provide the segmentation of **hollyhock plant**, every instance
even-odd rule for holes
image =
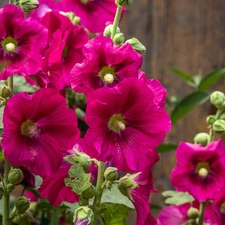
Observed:
[[[160,213],[158,217],[157,224],[158,225],[170,225],[168,224],[175,225],[182,225],[186,223],[186,222],[191,219],[188,217],[188,211],[191,206],[191,204],[190,203],[186,203],[181,205],[176,206],[174,205],[166,206]],[[211,225],[222,225],[225,223],[221,223],[221,217],[218,217],[218,216],[213,209],[212,203],[208,203],[205,208],[204,219],[204,224]],[[199,202],[195,201],[192,203],[192,207],[199,209]]]
[[[198,144],[185,143],[185,142],[180,143],[176,152],[177,162],[177,166],[172,170],[171,177],[171,182],[174,187],[179,191],[188,192],[201,202],[213,199],[214,195],[224,186],[225,178],[225,149],[222,140],[218,140],[210,143],[204,147],[202,145]]]
[[[116,167],[120,170],[129,172],[130,171],[139,171],[144,167],[154,165],[158,158],[156,151],[154,148],[162,142],[165,137],[167,131],[169,131],[171,127],[171,123],[169,117],[164,108],[160,107],[154,103],[155,94],[153,92],[142,80],[135,78],[127,78],[113,88],[104,87],[89,93],[87,97],[87,101],[86,120],[89,127],[85,136],[86,142],[94,146],[96,150],[94,154],[92,150],[93,157],[97,157],[100,161],[113,161]]]
[[[113,22],[117,7],[115,3],[115,0],[103,0],[105,1],[99,0],[64,0],[63,2],[66,9],[75,13],[76,16],[80,17],[81,23],[81,24],[91,32],[94,33],[103,32],[104,29],[106,25]]]
[[[77,127],[77,118],[73,110],[67,108],[66,100],[54,89],[39,89],[31,95],[27,93],[22,93],[15,95],[11,98],[10,98],[5,107],[3,118],[4,130],[2,136],[2,146],[6,159],[11,163],[17,166],[27,166],[32,173],[42,176],[49,175],[57,169],[61,162],[63,154],[67,149],[72,147],[79,136],[79,131]]]
[[[82,63],[75,64],[75,65],[71,71],[72,76],[71,81],[72,88],[78,92],[88,93],[89,92],[102,87],[105,86],[113,87],[121,81],[129,77],[138,77],[138,73],[142,63],[142,56],[139,54],[127,43],[121,46],[115,46],[110,38],[102,36],[100,36],[91,40],[84,46],[83,51],[85,58]]]
[[[7,66],[3,68],[0,72],[0,79],[3,80],[7,79],[10,75],[17,74],[23,76],[27,76],[31,74],[35,73],[39,70],[42,61],[42,57],[41,52],[47,43],[47,30],[39,22],[32,18],[24,18],[24,12],[18,7],[14,5],[10,4],[0,9],[0,44],[0,62],[6,62]]]

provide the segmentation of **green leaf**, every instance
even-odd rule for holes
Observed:
[[[128,214],[128,207],[124,206],[126,205],[118,204],[101,204],[100,214],[103,219],[105,225],[126,225],[126,218]]]
[[[16,93],[25,92],[32,93],[38,89],[36,86],[32,86],[28,83],[26,81],[24,77],[16,75],[14,75],[14,92]]]
[[[69,171],[69,178],[65,178],[65,182],[66,186],[68,186],[72,187],[72,188],[75,193],[80,195],[80,194],[91,186],[90,179],[91,178],[91,174],[86,174],[83,169],[79,164],[72,165]]]
[[[203,91],[207,89],[216,83],[219,79],[225,75],[225,69],[219,69],[217,70],[216,70],[210,73],[203,78],[205,79],[202,79],[198,87],[199,92],[200,91]]]
[[[43,180],[40,176],[36,175],[35,176],[35,188],[38,189],[42,183]]]
[[[188,74],[183,71],[176,68],[170,68],[170,70],[187,81],[193,84],[195,84],[195,80],[192,75]]]
[[[117,185],[118,184],[113,184],[111,190],[111,191],[108,189],[104,190],[101,202],[106,203],[117,203],[125,205],[131,209],[134,209],[134,207],[132,203],[127,197],[122,194],[121,193],[118,188]]]
[[[161,153],[175,150],[176,149],[178,145],[173,143],[164,143],[160,144],[157,148],[158,152]]]
[[[165,191],[161,194],[168,199],[165,200],[165,202],[166,204],[179,205],[190,202],[194,201],[194,200],[193,196],[192,196],[186,192],[180,192],[173,190],[167,190],[169,191]]]
[[[210,96],[210,94],[206,92],[201,91],[198,91],[194,92],[182,99],[180,103],[176,105],[176,106],[173,111],[171,115],[171,119],[173,124],[189,112],[194,108],[202,104],[208,100]]]

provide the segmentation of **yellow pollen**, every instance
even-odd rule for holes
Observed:
[[[9,52],[15,52],[16,48],[15,44],[11,42],[5,45],[5,47],[6,51]]]
[[[113,83],[114,79],[114,76],[112,74],[108,73],[106,74],[105,74],[103,78],[104,79],[104,83],[105,81],[108,85],[109,84]]]
[[[203,178],[207,177],[209,172],[208,172],[207,168],[203,167],[198,170],[198,175]]]
[[[114,126],[119,130],[123,130],[121,131],[125,130],[126,126],[125,125],[122,121],[117,120],[114,122]]]

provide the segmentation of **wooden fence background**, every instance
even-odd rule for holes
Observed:
[[[128,8],[120,25],[120,27],[126,38],[136,37],[146,46],[147,50],[143,55],[143,63],[142,70],[146,72],[148,77],[159,79],[163,85],[167,88],[167,96],[177,95],[181,97],[193,91],[182,79],[170,72],[169,68],[175,67],[194,75],[200,73],[204,75],[216,69],[225,67],[225,0],[134,0],[133,4]],[[167,142],[191,141],[196,133],[202,131],[207,131],[205,119],[211,109],[210,104],[205,104],[187,115],[174,126],[166,139]],[[161,155],[161,159],[154,168],[155,186],[160,192],[152,195],[151,200],[154,204],[163,204],[163,199],[161,196],[161,191],[171,188],[169,180],[170,173],[176,162],[173,151],[172,153],[165,153]],[[213,89],[225,91],[224,80],[223,78]],[[1,6],[6,1],[0,0]],[[134,224],[130,220],[129,225]]]

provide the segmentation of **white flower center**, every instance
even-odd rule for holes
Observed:
[[[108,73],[106,74],[105,74],[103,78],[105,83],[109,84],[113,83],[114,79],[114,76],[112,74]]]
[[[6,51],[7,49],[7,52],[15,52],[16,48],[15,44],[11,42],[9,44],[8,42],[5,46]]]
[[[206,168],[203,167],[198,170],[198,175],[203,178],[207,177],[209,172]]]
[[[123,130],[121,131],[125,130],[126,126],[125,125],[122,121],[117,120],[114,122],[114,126],[119,130]]]

